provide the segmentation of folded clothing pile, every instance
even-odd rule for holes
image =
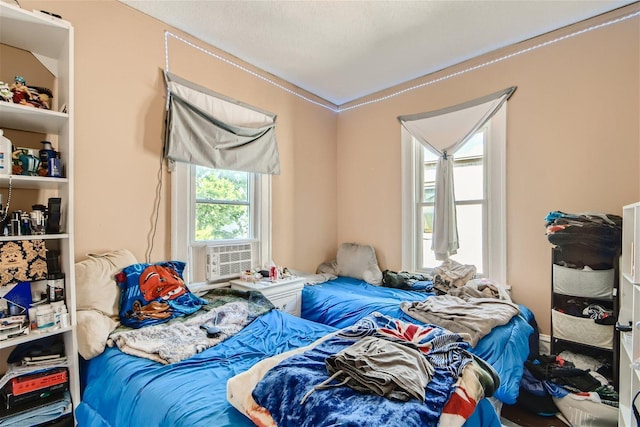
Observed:
[[[559,211],[551,211],[545,218],[546,232],[549,242],[556,246],[571,246],[576,245],[585,246],[602,253],[614,254],[621,248],[622,228],[622,218],[617,215],[597,213],[570,214]]]

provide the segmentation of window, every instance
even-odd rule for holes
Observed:
[[[195,177],[193,181],[195,196],[194,223],[194,241],[206,241],[247,240],[253,237],[253,226],[252,222],[255,216],[251,210],[254,190],[253,177],[251,173],[219,170],[196,166]]]
[[[490,277],[501,282],[506,283],[506,232],[505,195],[506,107],[502,106],[484,127],[480,129],[462,146],[454,154],[454,185],[460,249],[451,258],[461,263],[475,265],[479,275]],[[431,249],[435,186],[435,172],[437,156],[417,141],[403,127],[402,131],[403,149],[403,270],[426,272],[441,264]]]
[[[187,261],[185,278],[189,284],[206,282],[206,247],[250,243],[252,247],[253,266],[263,265],[263,260],[270,260],[270,176],[255,173],[219,170],[184,163],[176,162],[172,180],[172,258]]]
[[[486,210],[484,186],[484,153],[485,141],[487,130],[484,128],[479,131],[457,151],[454,157],[454,174],[456,206],[460,246],[456,258],[467,264],[477,265],[478,271],[483,271],[482,231]],[[417,189],[421,187],[422,200],[418,200],[417,207],[422,213],[424,228],[422,234],[422,243],[418,248],[421,253],[417,265],[418,269],[425,270],[436,267],[442,261],[437,261],[434,254],[431,250],[435,188],[435,173],[438,156],[421,145],[417,144],[419,151],[416,156],[416,168],[419,169],[421,164],[422,179],[416,180],[417,184],[422,181],[422,186],[416,185]]]

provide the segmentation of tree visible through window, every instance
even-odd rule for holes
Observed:
[[[251,239],[251,213],[252,187],[251,178],[253,174],[245,172],[218,170],[198,166],[196,170],[195,187],[195,223],[194,236],[196,241],[230,240]]]

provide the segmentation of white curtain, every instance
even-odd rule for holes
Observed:
[[[401,124],[416,140],[439,157],[436,169],[433,234],[432,247],[437,260],[445,260],[456,253],[459,246],[457,227],[453,173],[453,156],[458,149],[483,126],[513,93],[517,87],[513,87],[461,104],[431,112],[401,116],[397,117]]]
[[[171,73],[165,72],[165,78],[169,93],[164,153],[165,157],[176,161],[189,163],[212,168],[270,174],[280,174],[279,156],[275,132],[275,115],[224,96],[181,78]]]

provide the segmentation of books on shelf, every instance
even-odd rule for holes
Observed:
[[[30,374],[23,375],[13,378],[5,389],[6,390],[10,389],[11,393],[16,396],[51,387],[56,385],[63,384],[68,382],[68,376],[67,369],[62,367],[56,367]]]
[[[12,392],[7,390],[2,392],[2,397],[4,398],[5,406],[8,410],[15,407],[28,404],[33,402],[34,404],[38,401],[51,396],[60,396],[63,392],[68,391],[68,380],[58,383],[19,394],[15,394]]]
[[[71,401],[69,393],[69,377],[66,357],[59,355],[41,355],[37,356],[26,356],[19,362],[9,364],[7,372],[0,379],[0,393],[4,404],[0,406],[0,425],[35,425],[55,419],[71,411]],[[37,365],[28,365],[35,362]]]
[[[65,356],[55,360],[44,362],[35,366],[29,365],[23,365],[20,363],[9,363],[7,371],[0,379],[0,389],[4,389],[12,380],[21,377],[29,376],[49,372],[54,369],[63,368],[68,370],[68,364]]]

